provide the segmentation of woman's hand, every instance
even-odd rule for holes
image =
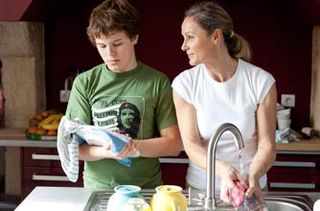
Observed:
[[[264,203],[264,198],[261,190],[259,184],[259,178],[254,178],[256,177],[252,176],[249,175],[247,179],[247,182],[249,186],[245,194],[246,196],[250,198],[254,194],[255,194],[257,198],[258,198],[260,203]]]
[[[239,188],[238,187],[236,184],[236,182],[246,183],[245,181],[241,180],[241,178],[239,173],[237,170],[226,163],[222,161],[219,161],[219,174],[221,178],[220,198],[221,200],[225,202],[230,203],[231,191],[231,190],[238,191]]]

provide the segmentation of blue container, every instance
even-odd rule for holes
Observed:
[[[144,200],[144,197],[140,194],[141,189],[139,186],[131,185],[119,185],[114,188],[115,193],[109,198],[107,206],[107,211],[124,211],[127,204],[128,204],[129,200],[135,198],[139,198]]]

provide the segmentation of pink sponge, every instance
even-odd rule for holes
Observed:
[[[245,198],[245,194],[246,188],[245,184],[241,184],[240,181],[236,181],[235,184],[236,182],[236,187],[232,189],[231,196],[231,201],[234,207],[236,208],[240,207],[243,203]]]

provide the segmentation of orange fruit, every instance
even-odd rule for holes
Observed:
[[[36,132],[34,133],[38,134],[42,134],[41,135],[48,133],[47,132],[46,130],[41,128],[37,128]]]
[[[57,130],[48,130],[47,134],[50,135],[57,135]]]
[[[36,132],[38,128],[34,126],[31,126],[27,128],[27,132],[30,133],[36,133]]]

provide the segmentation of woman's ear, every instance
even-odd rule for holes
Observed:
[[[213,43],[217,43],[222,41],[220,40],[223,40],[223,34],[222,30],[218,28],[219,29],[215,29],[212,33],[211,35]]]

